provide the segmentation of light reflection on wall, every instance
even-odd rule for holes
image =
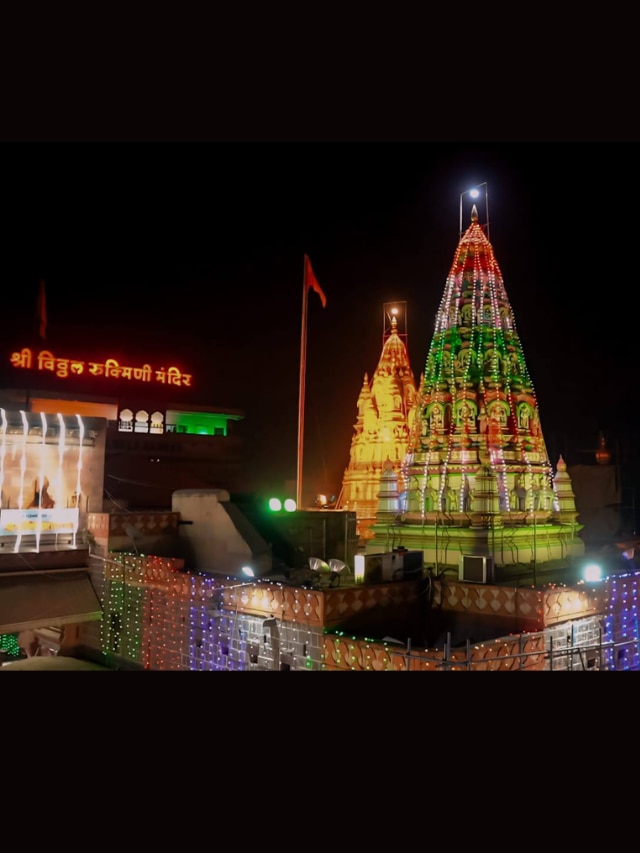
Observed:
[[[54,418],[43,412],[10,411],[0,407],[1,434],[0,445],[0,536],[5,547],[13,543],[15,552],[25,547],[39,550],[44,536],[49,544],[77,547],[77,537],[80,521],[81,500],[87,489],[83,487],[86,443],[94,444],[96,432],[87,437],[85,423],[80,415],[75,416],[77,428],[59,413]],[[94,489],[88,491],[96,497],[101,486],[97,482]],[[103,466],[91,466],[95,476],[97,470],[103,471]],[[56,538],[63,533],[67,538],[63,541]]]

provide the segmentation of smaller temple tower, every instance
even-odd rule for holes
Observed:
[[[372,379],[365,373],[357,404],[357,418],[352,439],[348,466],[345,470],[337,508],[355,511],[357,520],[357,532],[361,540],[368,540],[372,535],[370,527],[376,520],[383,471],[394,471],[398,478],[397,488],[401,494],[404,488],[402,465],[407,449],[417,397],[417,388],[408,357],[406,326],[407,317],[406,302],[385,303],[383,310],[383,335],[381,355]]]

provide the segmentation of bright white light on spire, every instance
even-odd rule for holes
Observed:
[[[468,191],[470,192],[470,196],[475,199],[476,198],[479,196],[479,190],[475,188]]]

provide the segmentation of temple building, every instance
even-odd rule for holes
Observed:
[[[170,509],[173,491],[179,488],[225,488],[235,493],[247,490],[244,463],[243,410],[234,407],[208,405],[199,396],[203,391],[201,378],[172,365],[166,369],[158,364],[141,363],[138,355],[128,366],[104,355],[99,344],[70,358],[67,351],[60,357],[41,340],[36,346],[11,348],[6,342],[0,347],[0,405],[13,412],[42,413],[54,424],[58,415],[106,419],[103,492],[106,507],[138,509]],[[91,510],[98,511],[94,501]]]
[[[366,545],[367,553],[383,552],[395,547],[423,550],[426,563],[444,571],[452,569],[464,576],[464,566],[478,563],[489,577],[495,568],[529,564],[539,565],[582,555],[584,551],[572,485],[565,461],[560,456],[554,473],[544,441],[537,398],[493,247],[473,205],[470,226],[462,233],[444,289],[427,358],[415,414],[407,419],[410,430],[406,453],[397,472],[397,459],[382,472],[376,519]]]
[[[355,511],[357,530],[360,540],[366,541],[373,536],[372,526],[376,519],[381,477],[386,464],[397,474],[400,490],[405,486],[402,465],[407,449],[417,397],[417,389],[407,350],[406,321],[406,302],[385,303],[383,314],[383,338],[381,355],[371,380],[366,372],[357,402],[357,418],[351,443],[349,462],[345,470],[337,508]]]
[[[143,548],[157,554],[170,550],[177,537],[179,515],[171,510],[174,490],[204,488],[223,481],[231,491],[242,485],[243,437],[235,431],[245,417],[241,410],[195,404],[188,394],[193,376],[174,367],[126,366],[98,354],[79,357],[56,356],[43,346],[11,348],[6,339],[0,347],[0,600],[0,661],[7,648],[32,648],[34,654],[57,645],[60,633],[77,638],[84,624],[101,621],[100,585],[93,584],[90,553],[96,539],[88,524],[89,517],[100,516],[112,536],[137,552]]]

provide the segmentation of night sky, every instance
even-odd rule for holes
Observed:
[[[4,224],[0,256],[5,347],[30,344],[39,276],[45,277],[48,309],[47,346],[59,357],[86,350],[136,363],[162,357],[193,373],[196,397],[203,403],[244,409],[250,482],[259,490],[273,490],[296,477],[303,258],[306,251],[328,300],[324,309],[314,292],[309,293],[304,492],[338,493],[348,459],[358,396],[365,372],[372,376],[381,351],[384,302],[407,301],[409,355],[416,380],[423,371],[437,310],[459,238],[460,193],[487,181],[491,237],[539,403],[543,431],[554,466],[561,451],[570,465],[592,460],[600,428],[621,456],[632,452],[637,396],[635,226],[638,201],[633,190],[638,143],[482,143],[167,143],[3,144],[6,172],[0,195]]]

